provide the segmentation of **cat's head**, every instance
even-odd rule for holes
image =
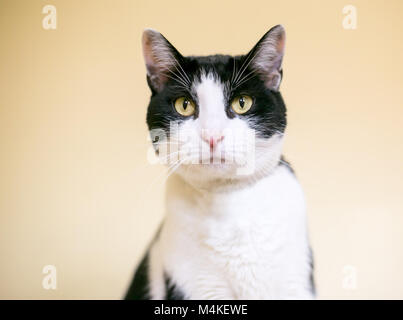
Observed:
[[[258,177],[268,173],[277,165],[280,160],[283,135],[286,124],[286,109],[279,90],[282,74],[282,61],[285,43],[285,32],[283,26],[279,25],[269,30],[247,54],[238,56],[218,55],[199,57],[181,55],[166,38],[156,31],[148,29],[143,32],[143,50],[147,71],[147,81],[152,93],[147,114],[147,122],[155,150],[160,159],[174,169],[185,179],[195,184],[218,181],[234,181],[252,177]]]

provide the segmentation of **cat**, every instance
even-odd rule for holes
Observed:
[[[146,118],[156,156],[171,167],[166,189],[166,212],[165,219],[136,271],[125,299],[315,299],[312,256],[307,230],[304,195],[291,167],[282,156],[282,146],[286,121],[286,108],[279,90],[282,74],[282,63],[285,45],[285,30],[280,24],[269,30],[246,55],[182,56],[163,35],[153,29],[145,29],[142,40],[143,50],[151,96]]]

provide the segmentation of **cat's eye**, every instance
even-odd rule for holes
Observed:
[[[231,103],[231,106],[234,112],[238,114],[243,114],[247,112],[251,108],[253,103],[253,99],[249,96],[245,95],[241,95],[234,98]]]
[[[189,99],[185,97],[179,97],[181,98],[176,99],[174,105],[175,108],[177,112],[183,116],[190,116],[194,114],[195,112],[195,106],[194,102]]]

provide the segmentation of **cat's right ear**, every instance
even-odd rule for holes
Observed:
[[[180,54],[161,33],[152,29],[147,29],[143,32],[142,41],[143,53],[147,70],[147,79],[150,87],[153,92],[158,92],[163,89],[169,77],[169,73],[174,70],[176,66],[182,58]]]

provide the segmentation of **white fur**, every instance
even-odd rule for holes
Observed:
[[[150,296],[154,299],[163,299],[165,295],[165,289],[166,291],[165,285],[163,263],[163,256],[161,255],[160,242],[156,241],[150,248],[149,259],[149,264],[148,268],[149,274],[149,288]]]
[[[177,175],[171,177],[167,189],[167,215],[157,243],[162,267],[172,278],[187,297],[191,299],[298,299],[312,298],[309,281],[311,272],[308,241],[306,229],[304,198],[300,187],[295,178],[285,166],[279,166],[271,175],[246,188],[222,192],[213,192],[195,189]],[[157,291],[152,287],[151,293]]]
[[[224,87],[222,83],[216,80],[212,74],[206,74],[208,75],[203,75],[201,81],[194,84],[195,91],[198,98],[198,103],[200,111],[197,123],[197,127],[201,130],[222,132],[230,123],[230,119],[226,116],[225,112]]]

